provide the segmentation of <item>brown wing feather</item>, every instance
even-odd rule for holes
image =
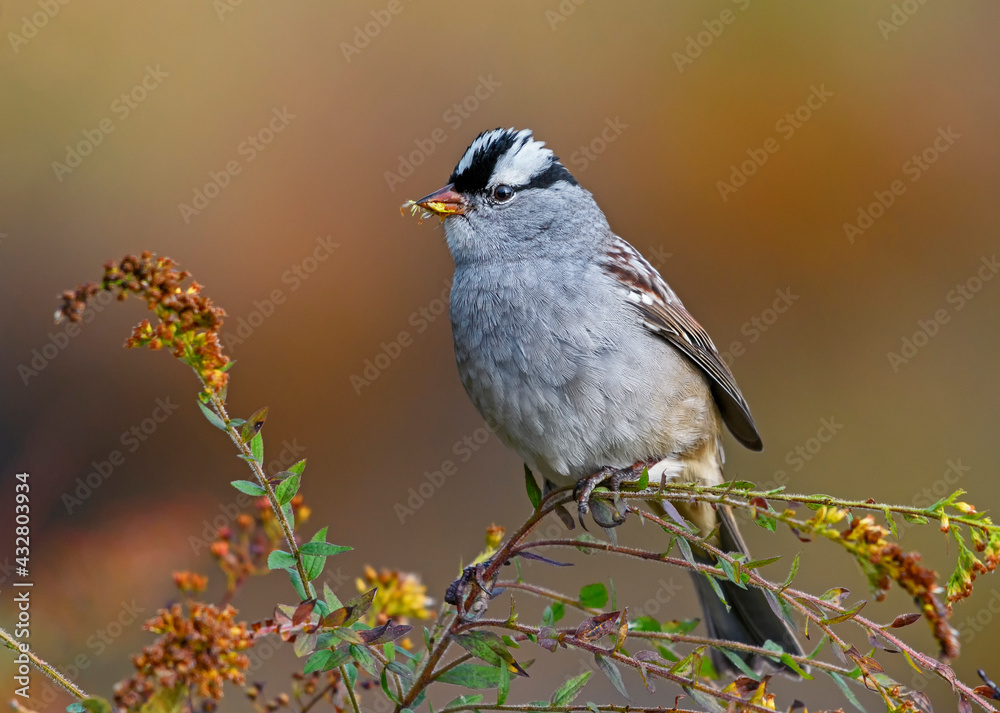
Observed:
[[[606,271],[630,290],[630,300],[643,316],[645,326],[652,332],[665,339],[689,358],[708,376],[712,393],[724,421],[736,439],[750,450],[762,450],[762,442],[750,411],[730,369],[724,362],[708,334],[690,314],[659,274],[633,247],[619,238],[610,251],[603,266]]]

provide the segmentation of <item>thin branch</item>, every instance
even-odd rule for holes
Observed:
[[[360,707],[353,687],[347,674],[346,667],[344,664],[339,667],[342,679],[348,692],[354,713],[361,713]]]
[[[248,444],[244,442],[234,427],[230,425],[230,419],[223,402],[215,392],[208,388],[206,383],[206,389],[211,395],[211,402],[218,415],[226,425],[226,431],[237,448],[248,463],[260,486],[264,489],[272,510],[279,523],[291,553],[295,560],[296,570],[300,577],[306,594],[313,599],[316,595],[315,588],[307,576],[302,555],[297,544],[292,526],[288,521],[273,489],[263,469],[262,464],[257,462],[252,456],[252,452]]]
[[[76,698],[82,700],[91,697],[53,666],[43,660],[22,642],[16,639],[4,629],[0,627],[0,639],[6,647],[18,653],[26,655],[34,666]]]

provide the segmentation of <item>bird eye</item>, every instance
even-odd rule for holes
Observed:
[[[506,202],[512,199],[515,194],[515,190],[509,185],[502,184],[495,187],[492,192],[493,198],[499,202]]]

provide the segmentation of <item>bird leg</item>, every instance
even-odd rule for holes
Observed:
[[[606,485],[613,493],[618,494],[621,484],[639,480],[643,469],[657,463],[658,458],[645,461],[639,461],[625,468],[618,469],[608,466],[603,467],[597,473],[579,480],[574,489],[574,497],[577,502],[580,521],[582,526],[584,517],[591,509],[591,496],[595,488],[601,485]],[[596,510],[593,514],[595,522],[603,528],[613,528],[622,524],[625,520],[625,515],[619,512],[617,500],[616,505],[611,514],[610,520],[604,522],[600,519]]]
[[[445,602],[455,606],[461,619],[465,621],[474,621],[479,619],[485,612],[490,601],[502,592],[494,587],[500,572],[495,572],[489,581],[484,580],[484,575],[493,560],[488,560],[482,563],[465,568],[461,577],[449,586],[444,597]]]

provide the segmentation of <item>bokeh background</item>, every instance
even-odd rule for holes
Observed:
[[[398,205],[440,187],[475,134],[497,126],[532,127],[595,195],[617,231],[646,253],[726,352],[763,433],[765,452],[751,454],[729,440],[727,474],[792,489],[920,504],[960,486],[981,509],[997,503],[1000,279],[994,280],[998,247],[1000,7],[988,2],[605,2],[255,2],[143,3],[6,0],[0,6],[0,280],[4,301],[0,316],[0,626],[13,624],[13,474],[31,473],[32,645],[55,665],[81,665],[80,685],[100,695],[131,672],[128,656],[152,640],[140,623],[175,596],[170,572],[188,568],[212,574],[209,597],[223,585],[200,538],[236,499],[228,481],[246,476],[229,443],[198,414],[193,375],[164,353],[126,352],[120,345],[144,312],[136,301],[103,309],[74,337],[51,321],[60,291],[99,276],[104,260],[148,249],[177,259],[228,312],[229,351],[236,359],[229,404],[241,416],[268,405],[268,461],[285,449],[309,460],[304,490],[314,511],[307,530],[329,523],[329,539],[357,549],[330,562],[331,585],[348,597],[365,563],[419,572],[435,598],[478,551],[488,524],[517,525],[527,513],[519,460],[485,432],[457,379],[443,298],[452,266],[438,226],[399,217]],[[611,576],[633,608],[656,602],[660,619],[698,614],[686,576],[579,557],[569,572],[536,567],[539,580],[569,588]],[[757,557],[805,551],[799,585],[818,591],[839,585],[870,599],[857,568],[836,549],[754,529],[746,534]],[[995,650],[1000,580],[988,577],[954,613],[965,651],[954,666],[970,682],[980,666],[1000,677]],[[283,575],[254,580],[234,602],[249,621],[294,598]],[[532,651],[538,672],[514,691],[518,701],[545,697],[579,662]],[[946,577],[955,552],[934,529],[909,528],[903,539]],[[782,681],[785,705],[796,696],[813,708],[848,706],[830,680],[807,688]],[[276,695],[300,661],[280,652],[254,676]],[[896,182],[898,195],[860,235],[844,229]],[[34,673],[30,706],[54,712],[69,703]],[[896,662],[896,675],[947,707],[951,693]],[[409,495],[449,459],[458,469],[425,503]],[[77,483],[117,449],[125,460],[88,492]],[[913,605],[895,593],[867,613],[886,622]],[[13,668],[7,655],[0,658],[0,694],[11,696]],[[924,624],[904,630],[909,641],[934,649]],[[627,541],[656,541],[633,522],[620,533]],[[651,699],[670,706],[678,691],[663,683]],[[606,682],[594,679],[590,700],[615,696]],[[249,709],[237,690],[223,706]],[[121,439],[145,424],[142,441]],[[638,678],[626,681],[643,701]]]

